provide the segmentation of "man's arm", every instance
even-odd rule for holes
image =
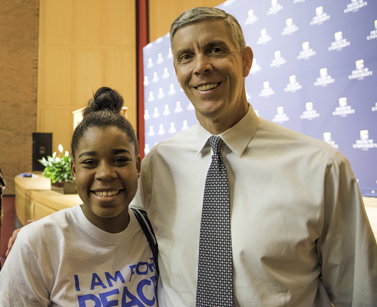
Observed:
[[[323,233],[318,242],[317,247],[322,266],[322,281],[333,303],[337,306],[375,306],[377,299],[377,245],[364,206],[357,182],[347,160],[342,154],[338,153],[335,159],[329,164],[325,180],[324,219]]]
[[[6,252],[6,256],[7,258],[13,246],[18,234],[22,228],[21,228],[14,230],[14,231],[8,242],[7,250]],[[27,224],[33,223],[31,222],[37,221],[34,219],[33,220],[29,220],[28,219]]]

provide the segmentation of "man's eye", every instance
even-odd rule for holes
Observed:
[[[192,56],[188,54],[185,54],[181,56],[180,59],[182,61],[186,61],[190,60]]]
[[[212,49],[212,52],[217,53],[222,51],[222,49],[217,47],[216,47]]]

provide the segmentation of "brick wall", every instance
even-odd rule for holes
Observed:
[[[32,172],[32,132],[36,132],[37,94],[38,41],[39,7],[39,0],[13,0],[11,1],[4,1],[0,7],[0,124],[0,167],[7,183],[4,195],[10,195],[15,194],[14,183],[14,177],[18,174],[24,172]]]

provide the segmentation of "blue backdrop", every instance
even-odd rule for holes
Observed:
[[[274,0],[270,1],[250,0],[229,0],[218,6],[236,17],[243,29],[246,42],[254,51],[254,60],[250,75],[246,79],[247,98],[259,116],[294,130],[324,141],[341,151],[349,160],[359,183],[363,196],[377,196],[377,1],[351,0]],[[169,38],[168,34],[144,47],[145,131],[145,154],[149,151],[155,144],[197,123],[193,107],[180,88],[175,76]]]

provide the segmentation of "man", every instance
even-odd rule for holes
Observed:
[[[211,163],[211,149],[208,140],[212,135],[219,135],[225,143],[222,149],[222,156],[225,163],[229,187],[231,233],[233,272],[233,306],[274,306],[315,307],[340,306],[377,306],[377,247],[364,208],[356,181],[348,162],[340,152],[322,142],[284,128],[257,117],[246,98],[244,81],[250,70],[253,56],[251,48],[246,46],[240,26],[234,17],[217,8],[196,8],[184,12],[172,25],[170,33],[176,73],[179,83],[194,106],[199,124],[155,146],[142,162],[139,197],[134,202],[135,206],[143,205],[147,210],[158,240],[160,254],[159,263],[161,278],[158,291],[159,305],[165,307],[195,306],[197,289],[199,242],[206,177]]]
[[[244,81],[250,71],[253,55],[252,50],[246,46],[240,26],[234,17],[217,8],[195,8],[185,12],[173,22],[170,33],[176,75],[181,87],[194,106],[199,124],[155,146],[143,160],[140,187],[141,200],[152,222],[159,243],[161,282],[159,286],[159,306],[195,306],[197,289],[199,242],[204,190],[207,172],[211,162],[211,148],[208,140],[211,135],[219,135],[225,143],[222,149],[222,156],[226,166],[229,188],[233,273],[233,306],[331,306],[331,302],[337,306],[377,306],[377,247],[365,211],[357,183],[348,162],[340,152],[322,142],[284,128],[256,116],[246,98]]]

